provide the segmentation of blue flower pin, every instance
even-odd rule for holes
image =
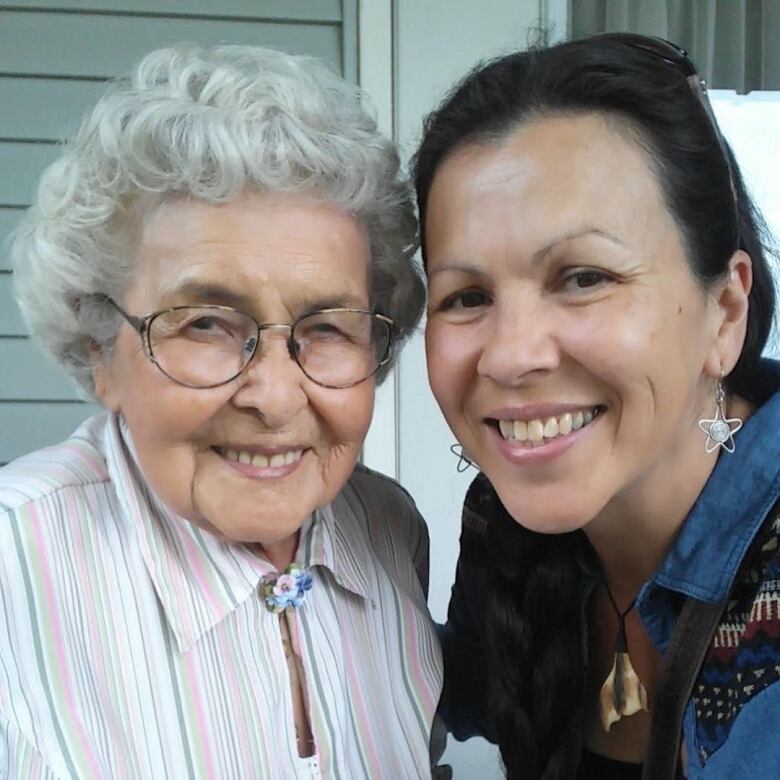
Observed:
[[[311,589],[313,582],[311,574],[297,564],[293,563],[282,573],[268,575],[263,579],[262,592],[267,608],[272,612],[276,614],[280,613],[286,609],[297,608],[304,603],[306,592]]]

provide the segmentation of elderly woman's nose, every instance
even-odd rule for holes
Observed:
[[[269,331],[264,333],[255,355],[242,374],[242,383],[234,396],[234,403],[239,406],[256,408],[267,423],[272,426],[284,424],[307,404],[307,396],[303,387],[306,378],[302,370],[291,357],[287,345],[287,333]]]
[[[560,348],[551,315],[541,303],[528,300],[524,297],[495,307],[493,315],[487,323],[477,368],[479,373],[503,385],[516,385],[532,373],[552,371],[560,364]]]

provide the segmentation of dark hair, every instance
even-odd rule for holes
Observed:
[[[710,117],[680,68],[650,51],[613,38],[596,37],[504,56],[476,67],[426,120],[423,138],[413,162],[425,259],[426,206],[429,190],[439,166],[453,151],[469,143],[500,142],[520,124],[535,117],[594,112],[616,118],[646,152],[661,185],[666,204],[682,234],[691,271],[704,286],[723,278],[735,248],[742,248],[752,257],[754,282],[750,297],[746,339],[738,363],[726,381],[728,390],[754,401],[751,378],[771,329],[774,312],[774,287],[762,238],[763,224],[750,198],[730,149],[721,142]],[[572,722],[581,715],[583,646],[576,556],[588,548],[583,533],[545,536],[526,530],[504,510],[496,512],[488,527],[488,546],[494,573],[490,578],[488,622],[492,684],[489,701],[508,777],[551,779],[573,777],[579,758]]]

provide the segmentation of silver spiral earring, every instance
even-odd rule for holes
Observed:
[[[720,447],[728,452],[733,453],[735,449],[734,434],[741,429],[743,422],[739,417],[727,418],[725,412],[726,395],[721,380],[718,380],[715,387],[716,410],[714,418],[699,420],[699,426],[707,436],[705,443],[705,452],[710,453]]]
[[[476,467],[473,461],[468,458],[460,444],[456,443],[450,446],[450,451],[459,458],[456,468],[459,474],[471,467]]]

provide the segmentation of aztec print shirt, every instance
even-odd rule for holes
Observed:
[[[756,374],[756,396],[763,400],[735,438],[736,452],[722,455],[684,524],[677,539],[655,576],[641,589],[636,605],[646,630],[661,654],[667,649],[685,596],[713,603],[729,601],[697,679],[684,716],[683,739],[687,756],[686,777],[690,780],[741,780],[745,778],[780,778],[780,363],[763,359]],[[458,740],[478,733],[490,738],[489,703],[485,701],[485,650],[482,644],[486,558],[485,527],[495,493],[482,474],[472,483],[464,508],[460,559],[446,626],[440,627],[448,676],[440,712]],[[583,610],[596,579],[584,568],[581,594]],[[759,539],[748,563],[744,559],[754,539]],[[573,735],[575,745],[582,735]]]
[[[433,624],[426,608],[428,541],[426,528],[408,496],[393,482],[358,467],[335,501],[315,513],[302,528],[296,561],[311,570],[313,586],[289,620],[293,643],[302,659],[315,751],[313,759],[298,758],[287,663],[285,659],[279,617],[266,609],[258,584],[272,568],[243,545],[223,542],[167,511],[149,492],[131,455],[126,428],[113,416],[101,415],[85,422],[68,441],[20,459],[0,470],[0,777],[13,780],[96,779],[105,780],[227,780],[307,778],[389,779],[430,777],[429,738],[441,684],[441,656]]]

